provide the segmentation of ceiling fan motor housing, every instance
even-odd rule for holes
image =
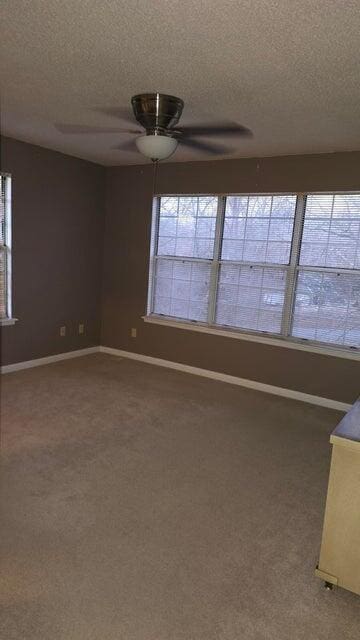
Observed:
[[[145,128],[147,135],[171,135],[170,129],[177,124],[181,116],[184,105],[184,102],[179,98],[174,96],[158,93],[147,93],[133,96],[131,100],[134,113],[136,120]]]

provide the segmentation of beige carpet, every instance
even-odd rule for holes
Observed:
[[[328,436],[340,417],[335,412],[152,366],[100,354],[2,376],[3,473],[2,502],[1,639],[8,640],[356,640],[360,634],[360,598],[341,589],[328,593],[313,573],[318,556],[329,461]]]

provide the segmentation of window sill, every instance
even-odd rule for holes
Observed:
[[[142,316],[145,323],[154,324],[209,334],[252,342],[255,342],[279,347],[303,351],[341,358],[360,361],[360,350],[341,349],[329,346],[319,346],[298,341],[269,336],[245,333],[230,329],[213,327],[208,325],[184,320],[180,321],[165,317],[153,315]]]
[[[10,326],[15,324],[18,320],[17,318],[0,318],[0,327],[3,326]]]

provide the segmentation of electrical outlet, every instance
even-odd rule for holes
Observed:
[[[81,322],[78,326],[78,331],[79,335],[85,334],[84,333],[84,324],[82,323]]]
[[[66,326],[61,326],[60,329],[60,336],[63,337],[66,335]]]
[[[132,338],[136,338],[137,336],[137,330],[136,328],[132,328],[131,331],[131,336]]]

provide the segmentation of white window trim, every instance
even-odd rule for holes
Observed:
[[[10,326],[15,324],[18,320],[17,318],[1,318],[0,321],[0,326]]]
[[[153,200],[150,251],[150,261],[146,315],[142,317],[145,322],[205,333],[299,350],[355,360],[360,360],[360,348],[328,344],[287,335],[275,334],[244,330],[215,324],[213,320],[215,300],[217,288],[217,275],[219,266],[222,262],[220,255],[222,227],[224,222],[226,197],[233,195],[249,196],[254,195],[270,196],[283,195],[295,195],[297,199],[289,265],[265,264],[256,263],[256,266],[261,266],[275,268],[286,268],[288,272],[288,282],[285,294],[287,298],[284,303],[282,329],[290,330],[292,319],[291,311],[293,306],[296,283],[296,276],[299,271],[344,272],[353,273],[353,269],[324,267],[300,266],[299,259],[306,204],[306,198],[309,192],[291,192],[252,192],[231,193],[184,194],[157,194]],[[157,256],[157,248],[160,217],[160,200],[164,197],[179,197],[188,195],[197,197],[206,196],[213,196],[218,198],[218,209],[214,245],[214,256],[211,260],[178,256]],[[183,260],[201,263],[212,263],[211,284],[209,294],[209,310],[207,323],[158,315],[152,312],[153,304],[155,267],[158,257],[162,260]],[[359,193],[358,191],[325,191],[330,194],[342,194]],[[225,260],[225,264],[248,264],[243,262]],[[311,195],[325,193],[312,191]]]
[[[164,316],[159,316],[154,314],[142,316],[143,321],[147,323],[175,328],[183,330],[187,330],[241,340],[251,342],[255,342],[285,348],[292,349],[352,360],[360,361],[360,353],[359,349],[345,348],[342,349],[321,344],[321,342],[318,347],[315,343],[308,343],[308,341],[294,338],[287,338],[280,336],[264,335],[260,333],[246,333],[239,330],[225,327],[215,326],[210,326],[206,324],[195,321],[179,320]]]
[[[12,202],[11,185],[11,175],[2,172],[1,176],[5,178],[5,215],[7,219],[5,221],[5,231],[4,246],[1,247],[6,256],[6,318],[0,318],[0,326],[10,326],[15,324],[18,319],[12,317],[12,215],[11,206]]]

